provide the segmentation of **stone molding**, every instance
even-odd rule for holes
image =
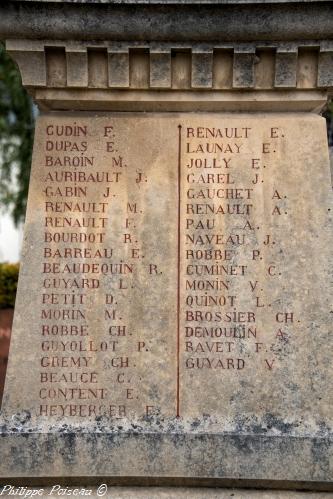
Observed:
[[[138,89],[206,90],[217,89],[231,90],[246,89],[333,89],[333,41],[305,43],[247,44],[234,44],[228,43],[211,45],[118,43],[106,42],[95,43],[77,42],[8,40],[5,48],[17,63],[21,72],[23,84],[27,87],[40,88],[93,88]]]
[[[268,101],[267,110],[274,99],[273,92],[277,92],[283,108],[283,101],[288,101],[291,110],[316,110],[326,102],[326,91],[333,89],[333,42],[271,43],[240,43],[202,44],[118,42],[76,42],[24,40],[7,40],[7,50],[17,63],[21,72],[23,84],[44,109],[100,109],[98,101],[109,103],[106,109],[127,110],[119,104],[123,101],[155,101],[166,110],[185,110],[183,105],[168,107],[167,103],[178,95],[182,103],[187,100],[198,102],[198,91],[204,102],[211,102],[222,101],[241,102],[245,97],[249,102]],[[295,102],[309,102],[306,109],[295,106]],[[151,106],[135,108],[139,110],[155,110]],[[218,109],[237,110],[224,105]],[[201,109],[208,109],[204,104]]]

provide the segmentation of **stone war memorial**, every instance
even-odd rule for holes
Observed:
[[[211,0],[19,1],[0,3],[0,37],[21,72],[22,82],[41,111],[37,119],[21,267],[12,338],[0,422],[0,483],[97,483],[116,485],[174,486],[174,498],[179,486],[230,487],[332,491],[332,209],[332,193],[325,119],[321,116],[333,87],[333,6],[331,1],[247,0]]]

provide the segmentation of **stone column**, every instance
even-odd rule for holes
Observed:
[[[331,327],[329,276],[332,248],[331,226],[332,202],[325,120],[320,116],[333,85],[332,5],[324,1],[211,1],[203,3],[194,0],[179,2],[72,2],[22,1],[0,4],[0,34],[6,41],[6,49],[19,66],[23,83],[42,112],[37,121],[23,252],[10,356],[2,409],[0,477],[32,477],[40,482],[59,476],[98,483],[101,476],[109,483],[233,486],[329,490],[332,482],[331,413],[332,402]]]

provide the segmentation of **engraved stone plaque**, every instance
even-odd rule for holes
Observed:
[[[212,113],[146,114],[124,113],[92,114],[49,113],[38,119],[20,278],[3,409],[5,417],[25,413],[33,425],[87,425],[93,428],[101,422],[121,431],[159,433],[161,440],[153,452],[137,446],[135,462],[129,457],[134,450],[133,440],[123,441],[120,453],[127,464],[120,468],[112,455],[100,473],[131,476],[253,476],[304,479],[297,473],[309,473],[314,454],[307,447],[307,438],[326,437],[330,423],[330,409],[332,402],[330,336],[332,322],[329,285],[330,254],[332,247],[329,223],[333,210],[324,118],[309,114],[226,114]],[[262,463],[253,470],[249,460],[256,447],[244,454],[244,442],[230,444],[228,464],[224,464],[221,444],[212,441],[219,435],[252,435],[266,458],[275,452],[272,442],[285,440],[305,454],[303,471],[287,460],[271,474]],[[308,480],[322,480],[328,467],[319,460]],[[204,447],[210,464],[202,465],[200,446],[190,439],[208,439]],[[276,452],[277,460],[283,453],[283,442]],[[219,472],[215,461],[221,458]]]

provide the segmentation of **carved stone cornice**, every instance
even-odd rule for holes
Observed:
[[[6,40],[7,49],[20,68],[23,84],[43,109],[145,111],[159,110],[168,111],[206,110],[219,111],[317,111],[325,105],[328,93],[333,89],[333,2],[322,0],[174,0],[79,0],[72,1],[22,0],[0,2],[0,37]]]
[[[317,110],[326,102],[328,90],[333,89],[333,42],[302,41],[298,43],[274,42],[233,43],[229,42],[211,44],[119,42],[102,41],[96,42],[17,40],[7,40],[7,50],[17,63],[21,72],[23,84],[44,109],[102,109],[127,110],[131,103],[134,110],[185,110],[195,102],[195,109],[210,110],[251,110],[258,105],[257,110]]]

